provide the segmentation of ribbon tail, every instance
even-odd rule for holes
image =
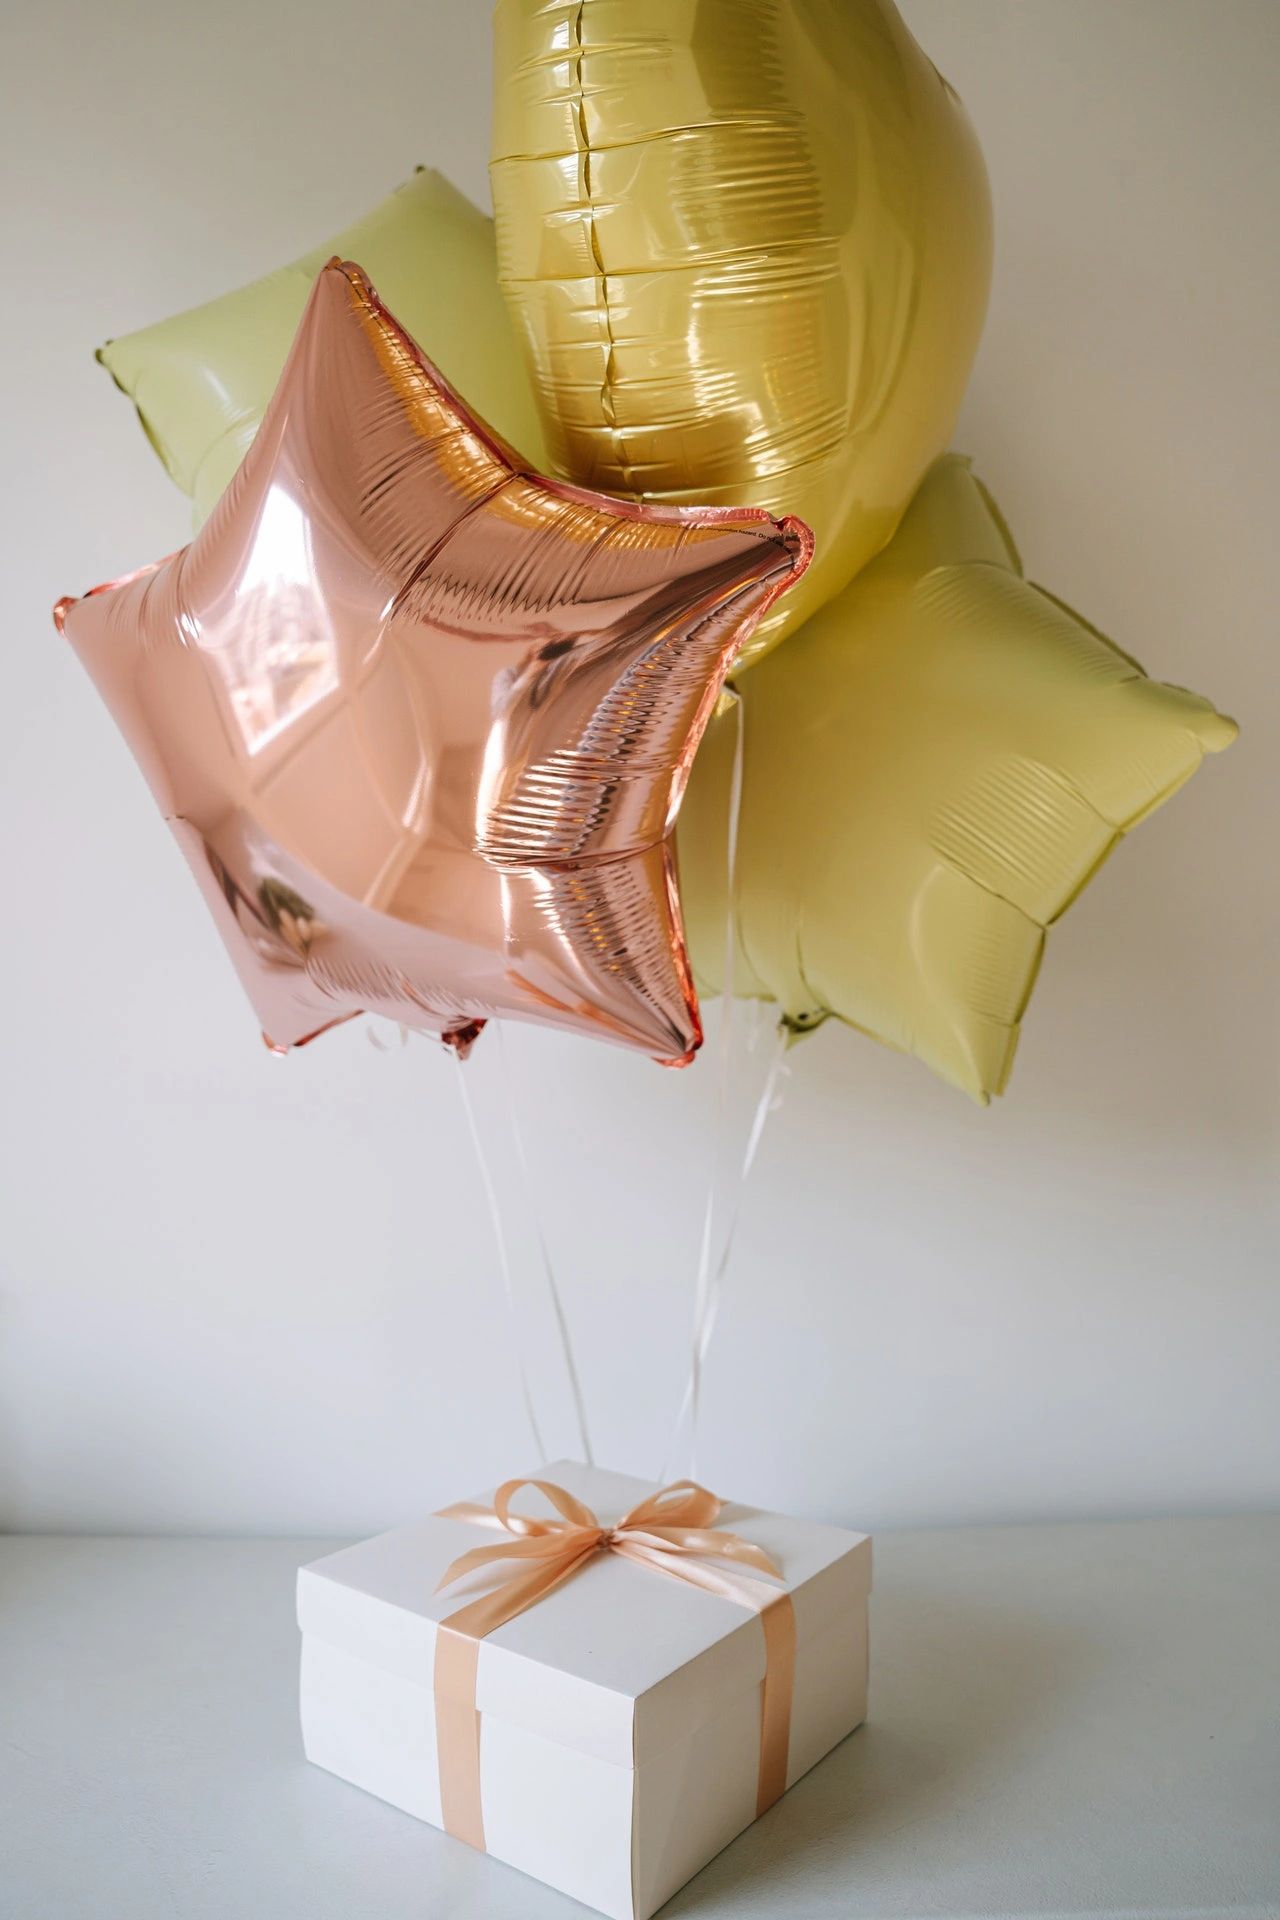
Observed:
[[[762,1697],[759,1764],[756,1813],[758,1818],[785,1793],[788,1779],[790,1732],[796,1653],[796,1631],[794,1610],[790,1595],[782,1592],[765,1607],[760,1616],[764,1633],[766,1658]]]
[[[480,1716],[475,1703],[480,1641],[442,1622],[437,1630],[434,1666],[435,1724],[442,1825],[447,1833],[482,1852],[486,1850],[480,1784]]]
[[[442,1825],[448,1833],[481,1851],[486,1851],[480,1781],[480,1717],[476,1700],[480,1640],[574,1574],[597,1547],[595,1540],[566,1554],[558,1565],[536,1565],[492,1592],[470,1602],[438,1624],[433,1673],[438,1768]]]
[[[437,1592],[468,1574],[486,1568],[497,1572],[507,1581],[520,1578],[533,1579],[536,1598],[539,1567],[558,1564],[570,1550],[563,1534],[521,1538],[508,1538],[498,1544],[472,1549],[456,1558],[446,1569],[437,1584]],[[522,1574],[522,1567],[535,1562],[533,1574]]]
[[[686,1562],[680,1553],[645,1544],[642,1539],[616,1540],[612,1551],[751,1609],[760,1616],[765,1641],[765,1670],[761,1702],[760,1747],[757,1786],[757,1817],[785,1793],[788,1775],[790,1734],[796,1655],[796,1632],[794,1608],[790,1594],[754,1578],[715,1568],[693,1559]]]
[[[654,1549],[728,1560],[750,1566],[779,1580],[783,1577],[775,1561],[763,1548],[731,1532],[681,1526],[648,1524],[642,1527],[630,1526],[620,1530],[629,1539],[638,1541]]]

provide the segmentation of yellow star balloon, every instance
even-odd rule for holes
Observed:
[[[177,485],[193,499],[197,526],[207,517],[246,453],[276,386],[317,274],[332,256],[357,259],[431,359],[443,366],[474,409],[536,466],[545,467],[542,433],[519,361],[517,343],[497,285],[492,223],[438,172],[421,168],[368,215],[283,268],[194,309],[107,343],[97,357],[136,406],[143,427]]]
[[[799,625],[886,544],[930,462],[948,446],[985,313],[991,260],[989,195],[982,158],[961,104],[885,0],[501,0],[495,10],[493,184],[500,275],[524,340],[555,471],[613,494],[651,501],[747,502],[802,517],[816,535],[815,558],[805,578],[756,631],[748,650],[756,654]]]
[[[738,940],[735,991],[774,999],[797,1030],[834,1016],[919,1059],[980,1102],[1004,1090],[1049,926],[1071,903],[1122,838],[1236,735],[1235,725],[1194,694],[1158,682],[1062,604],[1025,580],[1005,526],[963,460],[953,455],[935,464],[889,548],[788,644],[739,679],[746,733],[735,911]],[[683,902],[696,975],[707,986],[723,985],[727,815],[736,721],[726,714],[713,726],[696,761],[679,828]]]

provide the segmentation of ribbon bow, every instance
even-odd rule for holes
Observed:
[[[764,1549],[734,1533],[713,1529],[724,1502],[690,1479],[676,1482],[641,1500],[613,1526],[604,1526],[585,1504],[555,1482],[513,1478],[497,1489],[491,1509],[465,1501],[442,1510],[439,1516],[503,1530],[510,1537],[494,1545],[474,1548],[457,1557],[443,1573],[436,1591],[484,1567],[497,1571],[501,1582],[440,1622],[435,1655],[435,1701],[443,1824],[449,1833],[485,1849],[479,1785],[479,1717],[475,1707],[479,1642],[570,1577],[597,1552],[611,1552],[743,1605],[762,1616],[766,1648],[757,1815],[785,1791],[795,1647],[794,1615],[788,1592],[745,1574],[706,1564],[711,1559],[781,1578],[780,1570]],[[541,1492],[560,1517],[538,1517],[512,1512],[511,1500],[525,1486]]]

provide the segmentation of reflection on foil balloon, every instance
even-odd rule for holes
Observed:
[[[981,155],[961,104],[885,0],[497,0],[492,178],[500,275],[526,348],[555,471],[610,492],[644,500],[740,500],[801,515],[815,532],[815,560],[804,581],[758,628],[748,651],[761,652],[839,590],[886,543],[929,463],[947,447],[985,314],[991,255],[989,194]]]
[[[1004,1090],[1050,923],[1068,907],[1117,843],[1235,735],[1235,726],[1194,694],[1148,679],[1138,665],[1048,594],[1025,581],[1005,527],[963,460],[951,455],[933,468],[888,549],[795,638],[736,681],[745,709],[745,767],[736,876],[737,992],[772,998],[797,1030],[833,1015],[911,1054],[980,1101]],[[699,982],[722,983],[725,941],[724,833],[737,721],[716,723],[700,751],[679,827],[682,893]]]
[[[360,269],[334,260],[319,276],[276,393],[250,452],[195,541],[172,559],[58,607],[56,616],[118,720],[200,884],[272,1045],[291,1046],[364,1009],[467,1047],[490,1015],[511,1015],[593,1035],[684,1064],[701,1036],[675,884],[672,835],[690,763],[731,661],[750,627],[808,562],[808,529],[757,510],[641,508],[540,479],[469,413],[382,305]]]
[[[96,356],[137,409],[142,426],[175,482],[192,497],[197,525],[206,517],[247,451],[275,387],[317,274],[332,255],[359,259],[386,303],[471,407],[532,463],[545,464],[542,436],[496,276],[493,224],[438,172],[422,168],[361,220],[291,264],[186,312],[108,342]]]

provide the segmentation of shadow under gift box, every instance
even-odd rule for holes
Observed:
[[[599,1551],[573,1576],[480,1642],[476,1691],[480,1731],[480,1785],[487,1852],[618,1920],[645,1920],[756,1816],[765,1643],[760,1617],[737,1603],[612,1553]],[[303,1740],[308,1759],[420,1819],[442,1826],[433,1683],[437,1627],[479,1590],[473,1579],[436,1593],[444,1569],[463,1552],[505,1537],[438,1514],[332,1554],[301,1569],[298,1579]],[[743,1507],[725,1506],[716,1524],[762,1546],[779,1566],[796,1615],[796,1656],[786,1783],[792,1784],[865,1718],[871,1543],[865,1535]],[[631,1477],[560,1461],[536,1471],[582,1500],[608,1525],[655,1488]]]

